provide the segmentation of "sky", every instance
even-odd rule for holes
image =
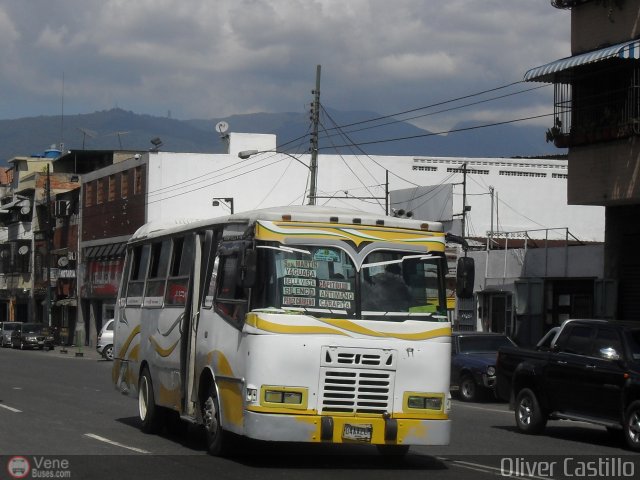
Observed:
[[[321,105],[338,110],[362,110],[390,115],[522,81],[526,70],[570,55],[570,12],[553,8],[546,0],[75,0],[0,0],[0,120],[44,115],[77,114],[120,108],[138,113],[180,119],[209,119],[256,112],[301,112],[309,109],[315,84],[316,66],[321,65]],[[503,121],[549,113],[554,103],[551,85],[465,109],[414,119],[415,125],[439,132],[463,120],[490,122]],[[495,96],[543,85],[526,83],[495,92]]]

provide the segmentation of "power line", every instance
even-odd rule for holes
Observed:
[[[379,140],[375,140],[355,143],[356,144],[340,145],[335,146],[332,148],[341,148],[351,146],[349,145],[357,146],[386,143],[398,141],[407,140],[418,138],[424,138],[432,136],[449,134],[497,126],[521,122],[552,116],[554,116],[554,113],[547,113],[549,114],[544,114],[510,120],[466,127],[461,128],[423,134]]]
[[[400,123],[408,122],[408,121],[448,112],[497,100],[544,88],[547,88],[551,86],[550,84],[544,84],[516,92],[465,104],[453,107],[410,117],[398,119],[390,122],[387,122],[371,126],[357,129],[352,129],[348,130],[348,133],[354,133],[367,130]]]
[[[400,112],[377,117],[370,119],[343,125],[335,128],[343,129],[348,127],[390,118],[434,107],[477,96],[507,88],[525,82],[521,81],[518,81],[507,84],[482,91],[477,92],[451,99],[420,107],[418,107]]]

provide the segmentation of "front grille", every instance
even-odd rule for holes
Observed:
[[[357,367],[361,366],[373,369],[395,370],[396,352],[392,350],[387,350],[356,348],[332,347],[322,347],[322,357],[321,366],[337,368],[342,367]]]
[[[320,398],[319,409],[321,413],[330,414],[335,413],[382,414],[392,411],[395,371],[395,351],[383,350],[323,347],[320,386]]]

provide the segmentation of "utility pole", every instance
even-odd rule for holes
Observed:
[[[494,227],[494,187],[490,185],[489,190],[491,198],[491,205],[490,224],[489,241],[487,245],[487,250],[490,250],[492,245],[492,239],[494,230],[493,225]]]
[[[46,249],[46,302],[45,323],[49,326],[51,326],[51,239],[52,234],[51,223],[51,195],[50,172],[50,167],[47,163],[46,170],[46,185],[45,190],[46,212],[46,229],[45,233]]]
[[[462,226],[462,239],[464,240],[466,236],[466,214],[467,210],[466,201],[466,183],[467,167],[467,163],[465,162],[462,167],[463,173],[463,206],[461,226]]]
[[[317,187],[318,135],[319,118],[320,98],[320,86],[321,66],[317,65],[315,90],[311,91],[314,95],[314,100],[312,106],[311,117],[313,127],[311,141],[311,154],[310,171],[311,177],[310,182],[309,205],[316,205]]]
[[[385,170],[385,215],[389,215],[390,211],[389,210],[389,170]]]

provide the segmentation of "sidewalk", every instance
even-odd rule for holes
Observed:
[[[62,357],[78,358],[82,358],[87,359],[98,361],[107,361],[96,351],[95,347],[87,346],[64,346],[56,345],[54,349],[50,353],[58,355]]]

